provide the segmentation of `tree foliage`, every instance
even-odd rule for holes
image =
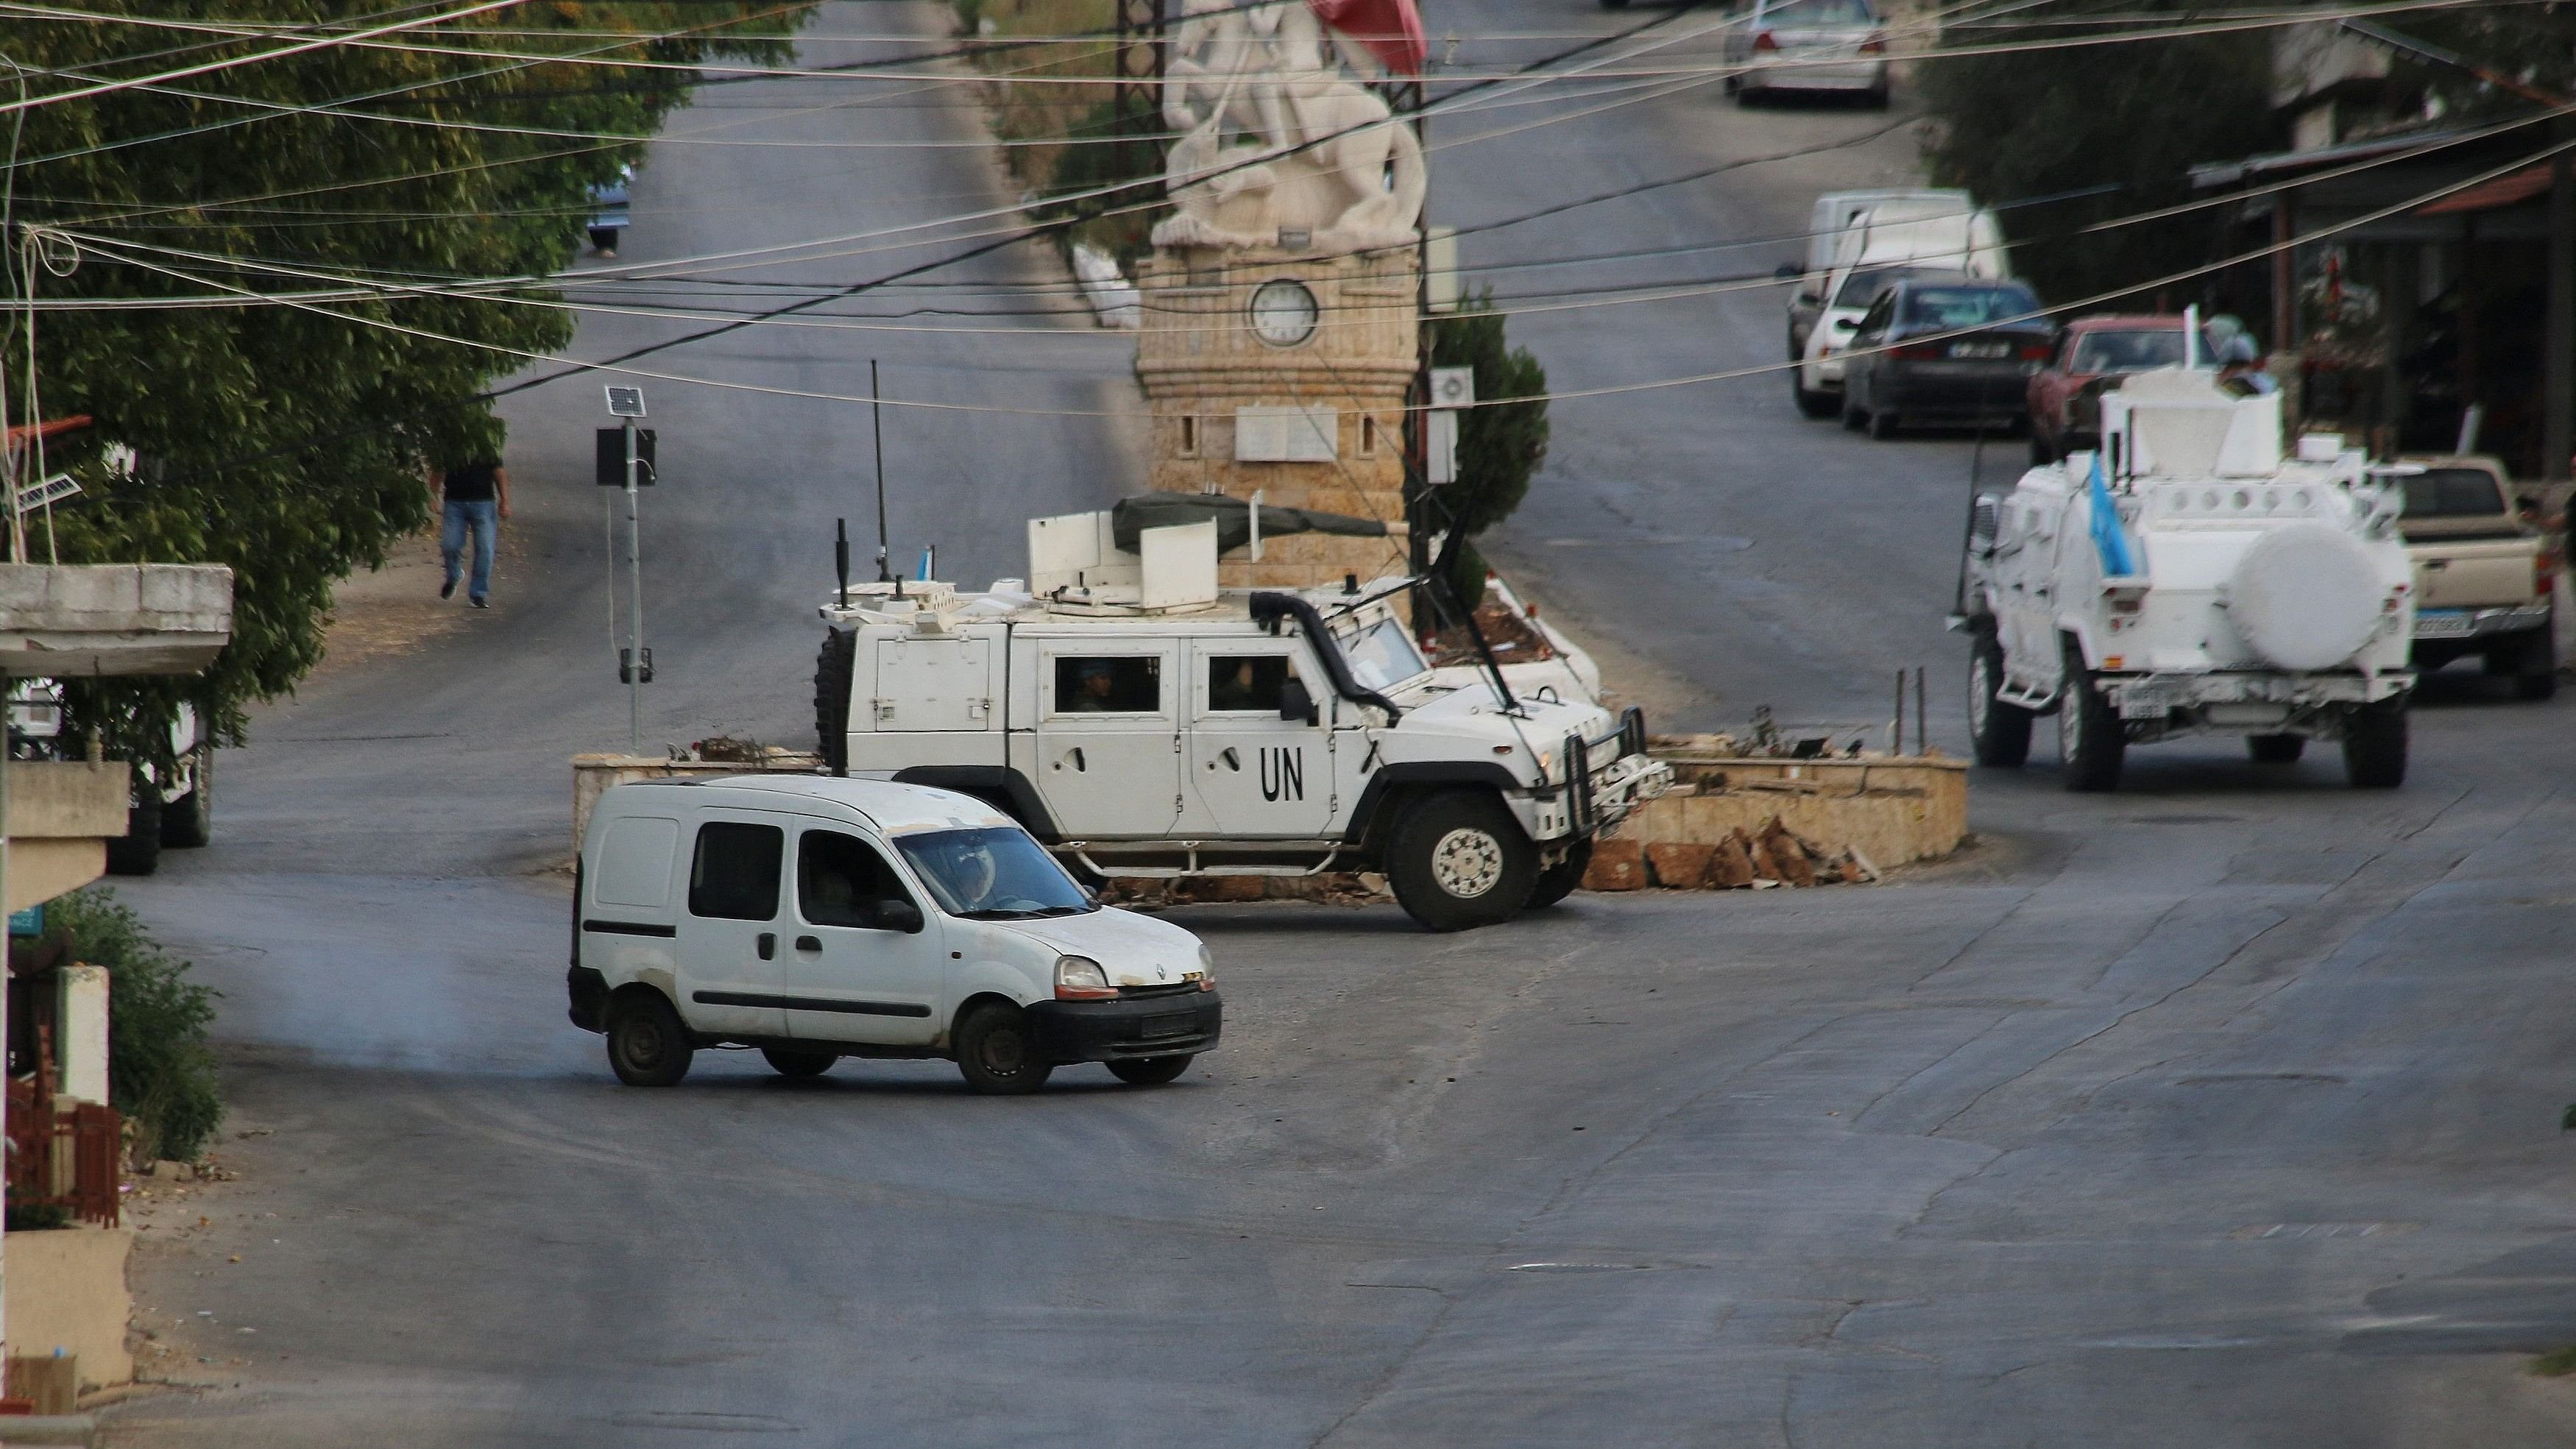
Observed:
[[[232,288],[275,294],[335,286],[247,264],[253,260],[393,282],[552,275],[569,262],[582,237],[589,187],[614,178],[696,79],[691,72],[533,57],[695,64],[721,54],[776,57],[806,6],[739,0],[537,0],[375,46],[335,46],[175,83],[28,109],[16,143],[14,221],[201,257],[85,247],[71,276],[34,275],[41,296],[202,298]],[[85,493],[31,533],[30,554],[70,562],[204,561],[234,568],[234,640],[207,676],[189,681],[83,681],[67,701],[75,730],[101,729],[111,752],[165,758],[168,706],[192,697],[225,738],[238,739],[246,703],[287,690],[320,658],[333,584],[423,521],[432,502],[423,480],[429,462],[498,446],[502,426],[478,396],[494,379],[571,340],[570,313],[527,303],[410,297],[321,304],[45,312],[38,325],[38,371],[47,416],[93,415],[92,431],[49,448],[48,467],[71,466]],[[32,95],[278,46],[153,27],[16,18],[0,49],[35,72]],[[360,0],[155,0],[155,20],[329,27],[383,13]],[[103,466],[108,443],[136,449],[144,465],[127,477]],[[390,324],[484,344],[467,347],[369,324]],[[557,296],[539,281],[513,294],[530,302]],[[23,358],[24,334],[6,339],[11,363]]]
[[[1486,564],[1467,539],[1492,528],[1518,509],[1547,453],[1550,435],[1545,369],[1528,350],[1508,344],[1505,315],[1493,309],[1489,292],[1464,302],[1459,311],[1434,322],[1433,366],[1474,368],[1476,406],[1460,418],[1456,481],[1438,489],[1438,503],[1461,537],[1452,554],[1451,578],[1470,607],[1482,596]]]
[[[63,940],[72,959],[108,970],[110,1033],[110,1103],[129,1121],[140,1158],[198,1161],[220,1125],[224,1111],[209,1034],[218,993],[188,978],[189,964],[170,959],[146,933],[136,913],[104,887],[93,887],[60,897],[47,904],[47,933]]]
[[[1939,184],[1964,188],[1989,207],[2117,183],[2116,191],[2001,212],[2016,267],[2052,303],[2126,289],[2206,260],[2212,230],[2201,213],[2086,234],[2087,225],[2192,199],[2188,168],[2276,148],[2282,138],[2271,112],[2269,31],[1939,59],[1922,67],[1922,91],[1936,130],[1928,160]],[[2095,34],[2099,27],[2020,22],[1953,29],[1945,38],[1959,47]],[[2186,12],[2176,3],[2090,0],[2045,11],[2052,18],[2092,13]]]

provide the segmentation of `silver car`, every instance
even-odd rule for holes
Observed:
[[[1724,55],[1731,71],[1724,84],[1743,106],[1782,93],[1855,95],[1874,108],[1885,108],[1889,98],[1889,68],[1883,19],[1867,0],[1752,0],[1739,22],[1728,33]]]

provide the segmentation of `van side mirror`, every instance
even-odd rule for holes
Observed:
[[[1309,725],[1319,724],[1320,711],[1300,678],[1292,676],[1283,681],[1280,688],[1280,717],[1284,720],[1299,721]]]
[[[888,898],[875,903],[873,913],[877,929],[913,934],[921,931],[925,924],[923,915],[917,905],[906,899]]]
[[[1796,294],[1796,301],[1802,305],[1819,306],[1823,302],[1820,294],[1811,290],[1803,290]]]
[[[1775,279],[1784,281],[1797,279],[1801,274],[1801,268],[1795,263],[1784,263],[1776,267],[1774,274]]]

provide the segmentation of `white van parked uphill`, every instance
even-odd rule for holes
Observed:
[[[1130,1084],[1169,1083],[1219,1040],[1222,1012],[1208,951],[1185,929],[1101,904],[1013,821],[979,800],[940,789],[875,780],[762,775],[617,785],[601,795],[590,818],[578,865],[568,986],[573,1024],[605,1035],[611,1068],[628,1085],[663,1086],[679,1082],[699,1045],[755,1046],[780,1074],[813,1077],[843,1056],[952,1059],[976,1092],[1034,1092],[1059,1064],[1099,1062]]]

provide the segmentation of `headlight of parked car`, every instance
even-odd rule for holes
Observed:
[[[1108,981],[1101,964],[1087,957],[1065,955],[1056,960],[1054,974],[1054,996],[1060,1000],[1099,1000],[1117,998],[1118,992]]]

